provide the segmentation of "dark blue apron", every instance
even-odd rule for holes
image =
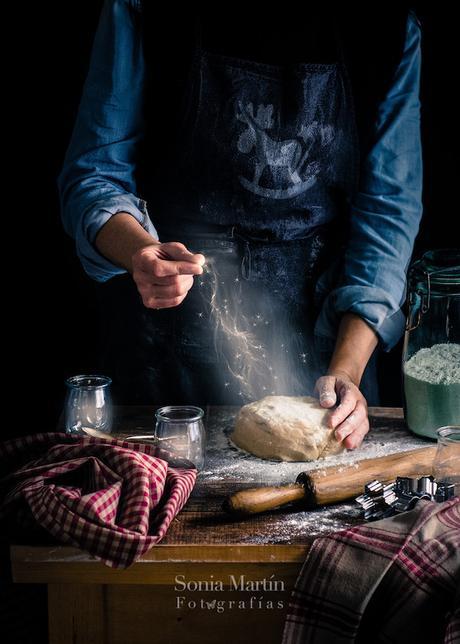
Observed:
[[[162,241],[181,241],[194,251],[203,253],[208,260],[206,273],[197,279],[181,306],[157,311],[144,309],[130,279],[116,278],[105,285],[106,346],[104,368],[112,374],[119,402],[163,404],[241,404],[270,393],[297,395],[311,394],[317,377],[325,373],[331,350],[320,352],[312,332],[316,317],[315,284],[320,274],[343,252],[347,207],[356,182],[358,149],[350,86],[343,63],[270,65],[212,54],[198,46],[182,114],[180,141],[173,137],[155,153],[160,162],[153,172],[149,211]]]

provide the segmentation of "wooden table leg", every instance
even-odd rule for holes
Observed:
[[[49,644],[100,644],[105,641],[104,608],[104,598],[105,594],[103,585],[87,584],[48,584],[48,593]]]

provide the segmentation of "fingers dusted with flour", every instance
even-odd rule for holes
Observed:
[[[336,404],[337,398],[335,387],[335,378],[332,376],[326,376],[319,378],[316,384],[316,388],[321,406],[327,408],[333,407]]]
[[[170,242],[162,244],[153,245],[140,249],[133,257],[132,263],[133,269],[132,275],[146,308],[170,308],[178,305],[183,301],[194,282],[194,276],[202,274],[205,259],[202,254],[190,252],[181,242]]]
[[[319,378],[316,385],[316,389],[321,407],[331,408],[328,421],[331,428],[335,430],[336,440],[343,441],[345,448],[352,449],[358,447],[369,430],[369,425],[366,400],[358,388],[346,374],[338,373]]]
[[[111,217],[98,233],[95,244],[99,252],[116,265],[125,269],[131,274],[146,307],[157,309],[177,306],[183,301],[193,284],[194,276],[202,274],[205,257],[199,253],[193,253],[180,242],[170,242],[162,243],[151,236],[138,222],[134,217],[127,213],[117,213]]]
[[[331,408],[328,421],[331,428],[335,429],[335,436],[338,441],[343,441],[345,448],[352,449],[360,446],[364,437],[369,430],[367,403],[358,386],[353,383],[347,374],[337,373],[319,379],[317,383],[317,390],[321,406]],[[336,406],[329,404],[330,398],[329,390],[334,387]],[[321,390],[324,397],[324,378],[328,379],[326,397],[321,398]]]
[[[377,345],[378,341],[376,333],[363,319],[352,313],[345,313],[341,321],[334,351],[332,356],[327,375],[320,377],[316,384],[316,391],[321,406],[330,409],[329,424],[335,431],[335,436],[338,441],[343,441],[344,446],[349,449],[359,447],[369,430],[367,402],[359,388],[360,382],[367,364]]]

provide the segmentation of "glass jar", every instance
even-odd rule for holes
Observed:
[[[85,429],[94,430],[106,433],[110,433],[112,429],[113,409],[110,388],[112,382],[109,377],[97,375],[77,375],[69,378],[65,381],[67,389],[65,403],[65,429],[66,433],[85,435]]]
[[[437,449],[433,464],[433,474],[438,483],[443,482],[455,485],[455,495],[460,495],[460,425],[458,426],[449,426],[440,428],[437,432],[438,440]]]
[[[403,373],[405,418],[408,426],[414,433],[436,439],[436,432],[439,427],[460,424],[460,250],[456,249],[430,251],[412,265],[408,277],[408,312],[403,351]]]
[[[156,411],[155,439],[160,447],[178,457],[186,459],[195,465],[197,471],[204,467],[206,439],[203,421],[204,412],[201,408],[194,406],[164,406]]]

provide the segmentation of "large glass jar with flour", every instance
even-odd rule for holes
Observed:
[[[415,433],[436,439],[436,430],[442,426],[460,424],[460,249],[428,251],[423,257],[412,265],[408,278],[408,311],[403,354],[403,369],[405,416],[408,427]]]

